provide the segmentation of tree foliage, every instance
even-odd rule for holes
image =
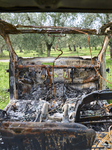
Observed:
[[[13,24],[31,25],[38,26],[62,26],[62,27],[66,26],[82,28],[89,28],[96,29],[98,30],[103,24],[108,22],[111,21],[112,17],[112,14],[86,13],[0,13],[0,17],[1,19]],[[41,54],[43,54],[44,51],[47,50],[47,56],[50,56],[51,49],[52,47],[56,47],[57,40],[58,38],[54,36],[56,35],[50,36],[47,34],[22,34],[20,35],[10,35],[11,39],[14,49],[19,49],[21,53],[22,49],[23,50],[27,51],[34,50]],[[77,47],[88,47],[88,42],[86,37],[84,36],[86,35],[67,35],[64,37],[60,38],[60,40],[58,46],[59,48],[72,47],[72,50],[74,46]],[[102,45],[103,39],[104,38],[100,36],[100,37],[92,35],[90,37],[91,46],[96,48],[97,50],[97,47]],[[0,45],[1,45],[0,48],[5,49],[3,42],[1,42]]]

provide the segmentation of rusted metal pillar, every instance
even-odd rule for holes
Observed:
[[[18,57],[17,56],[14,50],[13,49],[10,39],[8,34],[5,33],[5,28],[3,24],[1,22],[0,27],[0,34],[3,38],[5,41],[7,45],[9,50],[10,59],[9,68],[10,68],[9,71],[10,69],[9,76],[9,80],[10,84],[9,82],[10,88],[10,99],[17,99],[18,95],[17,97],[18,94],[16,93],[18,93],[16,87],[16,80],[15,69],[15,65],[17,64],[15,64],[17,60]]]
[[[105,37],[102,48],[98,56],[98,60],[100,61],[101,65],[101,69],[100,73],[101,71],[101,76],[104,78],[103,80],[102,78],[100,78],[100,83],[99,81],[100,86],[100,90],[106,89],[106,81],[104,79],[107,79],[106,78],[106,63],[105,54],[107,46],[110,40],[110,36],[105,36]]]
[[[10,70],[9,75],[9,79],[10,85],[9,83],[10,87],[10,99],[17,99],[18,97],[18,92],[16,86],[16,75],[15,70],[16,62],[18,58],[14,50],[13,49],[13,48],[8,35],[6,35],[5,38],[4,38],[9,50],[10,60],[9,66]]]

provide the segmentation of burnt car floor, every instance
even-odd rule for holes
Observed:
[[[93,149],[104,148],[109,148],[109,144],[105,145],[105,144],[102,145],[98,143],[98,138],[96,141],[96,145],[93,144],[95,137],[95,131],[106,132],[111,124],[112,120],[112,116],[106,106],[108,105],[107,100],[112,98],[112,94],[111,90],[106,90],[106,82],[110,82],[106,80],[106,70],[105,53],[107,45],[111,37],[111,29],[112,23],[102,26],[98,34],[96,30],[90,29],[80,29],[68,27],[62,27],[26,26],[18,25],[14,26],[4,21],[0,20],[0,34],[4,39],[9,49],[10,58],[9,69],[10,100],[8,105],[6,106],[4,110],[0,110],[0,121],[1,119],[0,127],[0,149],[30,149],[32,150],[37,148],[42,150],[49,149],[61,149],[65,150],[72,149],[91,149],[92,145],[93,145]],[[37,58],[19,58],[13,49],[8,34],[21,34],[23,33],[54,34],[86,34],[88,39],[89,46],[90,48],[89,38],[88,34],[97,35],[105,35],[104,42],[102,48],[97,57],[92,58],[92,53],[91,58],[75,57],[59,57],[63,52],[56,58]],[[43,65],[43,61],[44,62],[48,63],[52,61],[53,65]],[[109,135],[105,134],[108,139]],[[58,41],[57,46],[58,48]],[[83,126],[86,125],[87,127]]]

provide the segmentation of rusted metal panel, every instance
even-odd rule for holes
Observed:
[[[87,32],[85,33],[96,35],[97,33],[96,29],[84,29],[72,27],[62,27],[46,26],[29,26],[17,25],[15,26],[2,20],[0,20],[0,29],[4,30],[4,33],[7,34],[22,34],[29,33],[44,34],[61,34],[59,33],[68,34],[82,34],[82,32]],[[83,31],[79,33],[78,30]],[[29,29],[24,29],[25,28],[31,28]],[[23,29],[19,29],[19,28],[23,28]],[[63,28],[63,33],[62,31]]]
[[[91,65],[77,65],[73,66],[67,65],[55,65],[54,68],[57,69],[62,69],[69,68],[67,69],[74,68],[82,68],[91,69],[92,68],[93,70],[93,66]],[[44,68],[51,68],[54,66],[50,65],[17,65],[16,67],[17,69],[21,69],[26,68],[24,69],[29,68],[39,68],[37,67]],[[100,65],[97,65],[94,67],[99,68],[100,68]]]
[[[42,150],[62,150],[74,149],[72,150],[81,149],[90,149],[92,145],[95,138],[95,131],[84,126],[80,124],[74,124],[76,123],[71,124],[47,123],[23,123],[19,122],[17,123],[13,122],[9,123],[5,122],[1,124],[0,131],[0,150],[2,149],[6,149],[13,150],[11,149],[18,150],[25,149],[29,150],[33,150],[37,149]]]
[[[18,58],[18,60],[15,64],[16,76],[15,74],[16,81],[16,85],[18,92],[18,97],[21,90],[22,94],[29,93],[34,89],[31,89],[35,86],[39,86],[37,85],[40,84],[44,86],[47,84],[52,86],[53,80],[52,73],[53,67],[54,69],[54,82],[64,82],[67,84],[72,84],[72,86],[74,89],[78,89],[82,90],[85,86],[85,89],[90,87],[93,88],[98,89],[98,84],[99,78],[95,73],[95,71],[90,59],[76,58],[69,57],[69,58],[64,57],[57,60],[56,60],[54,68],[52,65],[45,65],[41,64],[43,63],[41,59],[39,58],[34,58],[34,60],[29,58],[25,59]],[[100,72],[100,65],[99,61],[95,61],[97,60],[97,57],[93,59],[94,61],[95,66]],[[49,73],[48,71],[49,68]],[[21,88],[22,86],[22,90]]]
[[[4,35],[3,34],[4,31],[4,34],[22,34],[29,33],[44,34],[61,34],[59,33],[66,34],[83,34],[83,32],[94,35],[108,35],[112,32],[111,29],[112,24],[111,22],[106,24],[101,27],[99,33],[97,33],[96,29],[84,29],[73,27],[66,27],[56,26],[58,27],[52,26],[36,26],[26,25],[28,26],[22,25],[13,25],[2,20],[0,20],[0,29],[3,29],[0,32],[0,34]],[[26,28],[28,29],[25,29]]]

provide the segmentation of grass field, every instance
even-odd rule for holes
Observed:
[[[8,75],[10,74],[6,73],[6,71],[8,68],[8,63],[4,62],[6,63],[0,62],[0,109],[3,109],[9,101],[9,92],[8,94],[7,90],[9,87],[9,79]]]
[[[67,48],[62,48],[61,50],[63,51],[63,55],[61,56],[86,56],[90,55],[90,53],[89,48],[86,48],[82,47],[82,49],[76,48],[76,49],[75,53],[74,51],[69,51],[69,49]],[[43,53],[44,54],[39,54],[39,53],[33,50],[28,51],[26,50],[22,50],[24,51],[20,53],[19,50],[15,50],[15,51],[19,57],[47,57],[47,53],[46,49]],[[102,47],[98,47],[96,51],[93,47],[92,49],[91,47],[92,53],[93,56],[97,56],[101,48]],[[55,52],[52,48],[51,50],[51,57],[57,57],[60,53],[60,52],[56,50]],[[5,50],[3,54],[4,54],[2,58],[1,56],[0,59],[7,59],[9,58],[9,54],[8,51]],[[109,51],[107,48],[107,56],[109,56]]]
[[[10,74],[6,73],[6,69],[8,69],[8,63],[5,62],[5,63],[0,62],[0,109],[3,109],[7,104],[9,100],[9,92],[8,94],[7,90],[9,87],[9,80],[8,75]],[[66,49],[62,49],[63,51],[63,55],[61,56],[86,56],[90,55],[89,49],[81,48],[83,49],[77,49],[77,51],[76,52],[70,51],[69,52],[67,48]],[[23,51],[21,54],[19,51],[20,50],[16,50],[17,55],[21,57],[46,57],[46,52],[44,52],[44,54],[40,56],[38,53],[32,50],[28,52]],[[108,79],[111,83],[112,81],[112,59],[110,59],[109,52],[108,48],[107,50],[106,55],[107,68],[111,69],[110,70],[109,74],[108,72],[107,75],[107,81]],[[95,50],[93,47],[92,49],[92,54],[93,56],[97,56],[98,52],[99,54],[100,48],[97,49],[99,50]],[[51,51],[51,56],[53,57],[57,57],[60,52],[56,51],[51,50],[53,51]],[[6,51],[4,51],[4,57],[1,57],[0,59],[6,59],[10,58],[8,56],[8,52]],[[108,83],[107,82],[107,87],[110,89],[112,89],[112,85]]]

